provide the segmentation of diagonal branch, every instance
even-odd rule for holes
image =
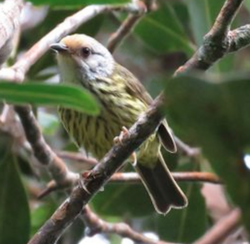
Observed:
[[[111,35],[110,39],[109,39],[107,47],[110,52],[113,53],[114,51],[124,38],[128,35],[129,35],[132,28],[138,21],[140,19],[141,15],[136,15],[130,14],[125,20],[119,28],[115,33]]]
[[[207,233],[194,243],[195,244],[213,244],[222,243],[224,239],[236,229],[240,223],[241,214],[239,209],[234,209],[226,216],[212,227]]]
[[[199,49],[196,52],[183,66],[179,67],[175,73],[175,75],[181,74],[189,72],[193,70],[206,70],[209,68],[217,61],[229,52],[230,45],[229,44],[229,37],[232,43],[232,36],[229,31],[233,20],[236,14],[243,2],[243,0],[226,0],[213,26],[209,32],[205,35],[203,43]],[[250,40],[248,40],[248,45],[250,44]]]
[[[75,219],[81,212],[83,208],[90,200],[107,182],[111,177],[115,171],[119,169],[123,163],[131,154],[139,146],[151,135],[164,117],[160,112],[160,109],[164,104],[162,96],[158,96],[148,110],[148,111],[141,115],[137,122],[129,129],[128,134],[124,136],[123,143],[115,145],[113,147],[99,163],[94,168],[87,176],[84,180],[85,186],[81,188],[81,184],[74,189],[68,199],[62,204],[45,224],[41,228],[35,236],[30,240],[29,244],[47,244],[56,242],[63,232]]]
[[[141,9],[141,6],[134,3],[129,3],[125,5],[91,5],[81,10],[69,17],[68,17],[60,24],[51,31],[40,40],[19,59],[12,67],[8,68],[4,68],[0,70],[0,79],[5,80],[9,80],[18,82],[22,82],[25,78],[26,74],[30,68],[49,48],[50,44],[59,41],[63,37],[74,31],[84,23],[93,18],[97,15],[101,13],[113,11],[123,11],[137,14],[144,10]]]
[[[27,139],[33,149],[34,155],[38,161],[40,163],[47,168],[48,172],[50,172],[53,178],[56,182],[58,188],[64,188],[72,185],[72,182],[75,182],[79,178],[78,174],[69,171],[65,164],[53,151],[48,144],[46,144],[37,121],[32,111],[30,106],[15,106],[14,108],[20,119]]]

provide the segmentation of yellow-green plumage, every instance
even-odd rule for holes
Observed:
[[[90,153],[99,160],[108,152],[113,145],[114,138],[120,134],[123,126],[130,128],[136,121],[142,112],[147,111],[148,105],[153,101],[144,88],[131,72],[113,61],[112,56],[102,45],[92,38],[85,35],[73,35],[65,38],[58,44],[54,44],[53,48],[59,52],[58,58],[58,62],[61,73],[62,82],[69,82],[83,87],[91,92],[99,102],[102,110],[98,116],[92,116],[68,109],[60,107],[59,112],[63,125],[69,134],[75,141],[79,147],[83,146],[86,151]],[[138,151],[137,156],[138,163],[135,167],[136,171],[140,174],[143,183],[148,191],[152,201],[156,209],[159,213],[167,213],[171,207],[179,208],[186,206],[187,201],[185,196],[172,177],[161,155],[160,151],[161,143],[170,151],[176,151],[175,145],[166,121],[164,120],[156,133],[150,136],[141,146]],[[86,47],[89,51],[86,56]]]
[[[125,83],[122,76],[118,75],[115,77],[111,77],[101,81],[99,80],[98,84],[93,82],[91,88],[89,88],[95,95],[98,99],[101,106],[101,113],[97,116],[91,116],[72,110],[59,107],[59,114],[65,128],[70,135],[75,141],[79,147],[83,146],[86,151],[89,152],[98,159],[102,158],[114,144],[113,139],[119,135],[123,126],[128,128],[131,127],[141,113],[146,110],[147,106],[144,102],[133,96],[127,93]],[[112,80],[116,80],[116,85],[113,85]]]

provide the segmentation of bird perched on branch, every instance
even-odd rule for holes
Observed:
[[[143,86],[135,77],[131,72],[116,62],[110,52],[101,44],[93,38],[83,34],[76,34],[65,37],[58,43],[52,44],[51,48],[56,51],[58,64],[62,82],[73,83],[86,89],[94,95],[101,105],[101,113],[97,116],[92,116],[75,111],[71,109],[60,107],[59,112],[63,125],[71,137],[73,137],[78,146],[83,146],[87,152],[89,152],[99,160],[107,153],[112,146],[114,138],[119,135],[123,127],[129,128],[134,124],[138,117],[142,112],[146,111],[152,99]],[[148,192],[156,210],[159,213],[165,214],[172,208],[184,208],[187,204],[187,199],[171,175],[160,152],[161,144],[170,152],[176,152],[176,146],[170,129],[167,124],[166,120],[163,120],[156,132],[152,135],[142,144],[137,153],[138,162],[134,166]]]

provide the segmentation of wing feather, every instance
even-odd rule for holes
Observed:
[[[153,100],[140,81],[128,70],[122,66],[118,64],[116,66],[116,71],[115,71],[120,77],[124,77],[124,81],[126,85],[126,89],[129,94],[136,97],[148,105],[150,105],[151,104]],[[158,128],[158,135],[162,144],[166,150],[173,153],[177,151],[176,145],[173,137],[172,132],[167,123],[166,119],[164,119]]]

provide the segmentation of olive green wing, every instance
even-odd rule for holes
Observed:
[[[133,96],[135,96],[148,105],[152,103],[153,100],[142,84],[132,73],[122,66],[118,64],[116,66],[116,70],[115,72],[120,75],[119,76],[124,78],[124,81],[126,85],[127,92]],[[177,151],[176,145],[173,137],[172,132],[167,123],[166,119],[165,118],[159,126],[158,131],[158,135],[162,144],[166,150],[173,153]]]
[[[128,70],[122,66],[118,64],[116,64],[116,73],[121,77],[124,79],[124,83],[126,84],[126,92],[132,96],[138,98],[146,104],[150,104],[153,100],[140,81]]]

